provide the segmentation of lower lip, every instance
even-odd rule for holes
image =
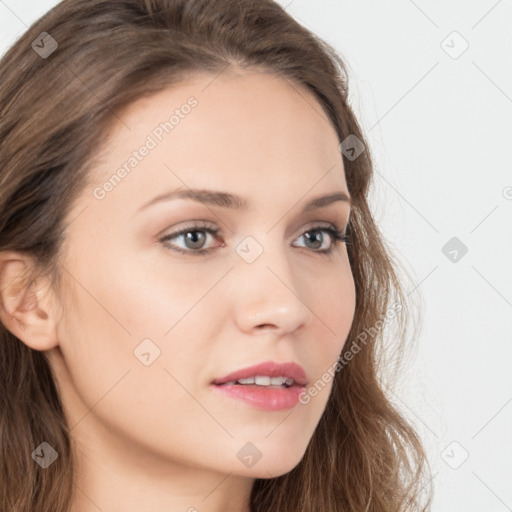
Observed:
[[[276,411],[289,409],[295,407],[299,402],[300,394],[305,391],[305,386],[300,386],[294,385],[288,388],[266,388],[262,386],[242,385],[230,384],[232,385],[213,385],[214,388],[232,398],[240,400],[260,410]]]

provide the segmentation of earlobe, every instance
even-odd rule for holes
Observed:
[[[45,277],[38,277],[35,281],[29,282],[30,271],[32,267],[32,260],[25,255],[12,252],[2,252],[0,256],[0,322],[14,335],[32,349],[44,351],[53,348],[58,345],[56,323],[52,309],[52,300],[53,296],[49,279]]]

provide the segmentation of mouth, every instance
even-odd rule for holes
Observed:
[[[212,382],[212,387],[232,399],[243,402],[254,408],[262,410],[273,411],[288,409],[296,406],[300,400],[300,396],[305,390],[307,379],[305,371],[297,364],[293,362],[287,363],[275,363],[270,361],[249,367],[229,374]]]

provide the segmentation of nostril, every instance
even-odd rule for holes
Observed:
[[[256,327],[259,329],[268,328],[272,328],[273,326],[273,324],[261,324]]]

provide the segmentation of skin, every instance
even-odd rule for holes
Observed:
[[[199,511],[204,512],[249,511],[249,497],[255,478],[271,478],[290,472],[302,458],[326,406],[333,381],[306,404],[285,411],[263,411],[224,396],[209,386],[212,380],[255,363],[295,361],[305,369],[310,386],[320,379],[341,353],[355,313],[355,288],[345,243],[337,242],[330,257],[317,252],[334,244],[326,231],[317,232],[321,248],[303,234],[314,226],[335,224],[342,233],[349,221],[350,205],[340,201],[307,213],[299,213],[303,205],[313,197],[348,190],[337,135],[317,100],[308,92],[260,69],[229,70],[216,77],[200,73],[151,97],[138,100],[125,111],[102,152],[90,182],[73,206],[60,263],[64,283],[58,294],[43,277],[30,289],[21,290],[16,277],[31,261],[19,253],[2,253],[2,322],[30,348],[45,351],[57,381],[79,460],[72,512]],[[101,201],[93,196],[94,187],[100,186],[144,143],[149,133],[192,95],[199,104]],[[144,202],[178,187],[215,189],[240,195],[251,204],[245,212],[183,199],[162,201],[138,212]],[[223,232],[215,236],[202,231],[205,246],[214,250],[206,256],[173,252],[169,245],[197,251],[183,236],[162,243],[158,239],[202,220]],[[252,236],[264,250],[254,262],[248,263],[234,251],[246,236]],[[160,348],[160,356],[146,367],[134,354],[134,349],[147,337]],[[242,464],[236,453],[250,441],[262,454],[252,468]]]

